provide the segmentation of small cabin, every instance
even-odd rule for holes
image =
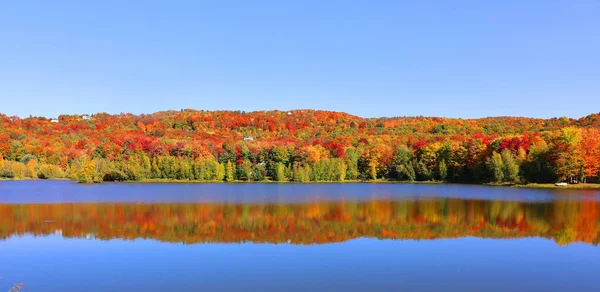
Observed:
[[[57,123],[60,121],[58,119],[54,118],[49,121],[52,123]]]
[[[82,119],[85,120],[91,120],[92,117],[90,115],[86,114],[84,114],[83,116],[82,114]]]
[[[242,139],[245,141],[252,141],[255,139],[251,136],[247,136]]]

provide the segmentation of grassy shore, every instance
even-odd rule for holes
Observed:
[[[370,180],[366,181],[362,180],[355,180],[333,181],[311,181],[307,182],[285,181],[274,181],[270,180],[254,181],[245,181],[237,180],[229,182],[220,181],[214,180],[182,180],[160,179],[143,179],[145,180],[133,181],[122,181],[128,183],[200,183],[237,183],[241,184],[250,183],[262,183],[285,184],[320,184],[343,183],[364,183],[383,184],[381,183],[390,184],[441,184],[446,183],[441,181],[403,181],[381,180]]]
[[[200,184],[205,183],[235,183],[239,184],[254,183],[285,184],[328,184],[337,183],[341,184],[348,183],[359,183],[382,184],[451,184],[443,181],[404,181],[382,180],[367,180],[369,181],[357,180],[331,181],[305,182],[283,181],[283,182],[267,180],[261,181],[240,181],[236,180],[231,182],[198,180],[181,180],[159,179],[146,179],[138,181],[124,181],[122,182],[135,184],[136,183],[196,183]],[[474,183],[465,185],[478,185],[500,187],[534,188],[555,189],[600,189],[600,184],[576,184],[564,186],[556,186],[553,184],[537,184],[533,183],[529,184],[501,183],[487,183],[479,184]]]
[[[557,186],[553,184],[539,184],[531,183],[533,184],[515,185],[514,186],[514,187],[527,188],[534,188],[555,189],[600,189],[600,184],[591,184],[593,183],[585,184],[571,184],[564,186]]]
[[[185,180],[163,179],[142,179],[144,180],[130,181],[121,181],[127,183],[196,183],[200,184],[205,183],[222,183],[226,184],[228,183],[232,184],[238,183],[236,184],[255,183],[302,183],[304,182],[297,182],[287,181],[281,182],[268,180],[256,181],[249,181],[237,180],[229,182],[222,181],[218,180]],[[304,183],[350,183],[362,182],[357,180],[350,180],[341,182],[335,181],[330,181],[308,182]]]
[[[118,181],[122,183],[138,184],[149,183],[192,183],[196,184],[211,183],[222,183],[239,184],[258,183],[281,184],[321,184],[344,183],[359,183],[382,184],[449,184],[448,182],[442,181],[400,181],[377,179],[379,180],[355,180],[333,181],[304,182],[286,181],[281,182],[268,180],[260,181],[242,181],[238,180],[230,182],[227,182],[215,180],[185,180],[163,179],[143,179],[145,180],[133,181]],[[533,188],[548,189],[600,189],[600,184],[588,183],[590,184],[570,184],[566,186],[557,186],[553,184],[542,184],[532,183],[526,184],[504,183],[488,183],[478,184],[474,183],[466,185],[477,185],[499,187]],[[0,178],[0,181],[5,180],[42,180],[35,178],[14,178],[10,179],[4,178]],[[60,179],[47,179],[50,180],[70,180],[65,178]]]

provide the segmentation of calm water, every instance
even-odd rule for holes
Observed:
[[[24,291],[105,291],[128,290],[163,291],[306,291],[358,290],[405,291],[600,291],[600,191],[545,190],[453,185],[372,184],[317,184],[313,185],[273,184],[119,184],[81,185],[66,181],[0,181],[0,291],[6,291],[16,283],[25,283]]]

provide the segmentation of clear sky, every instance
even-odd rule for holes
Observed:
[[[600,0],[409,1],[345,0],[227,1],[71,0],[0,0],[0,112],[10,115],[31,115],[56,116],[60,113],[130,112],[138,114],[180,108],[257,110],[309,108],[342,111],[366,117],[416,115],[458,117],[477,117],[505,115],[543,117],[561,116],[578,117],[600,111]]]

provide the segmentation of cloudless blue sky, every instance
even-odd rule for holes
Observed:
[[[461,117],[478,117],[503,115],[543,117],[561,116],[580,117],[600,110],[600,0],[406,1],[291,0],[287,1],[199,1],[98,0],[94,1],[0,0],[0,112],[20,116],[37,115],[56,116],[60,113],[130,112],[138,114],[180,108],[257,110],[310,108],[343,111],[366,117],[415,115]]]

